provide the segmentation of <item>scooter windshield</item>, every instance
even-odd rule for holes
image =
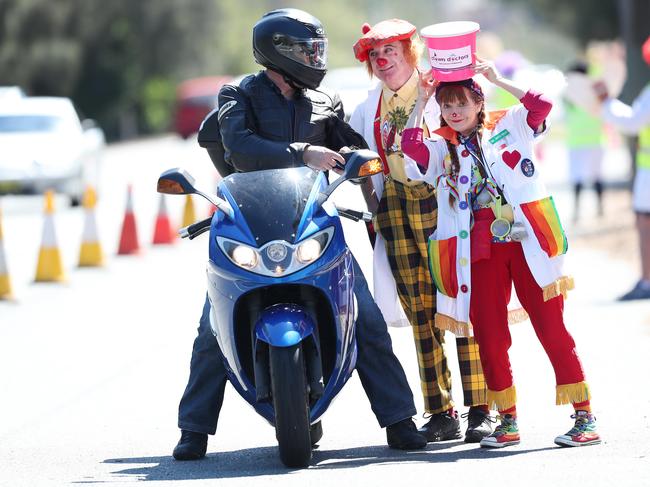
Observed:
[[[258,245],[275,240],[283,240],[294,243],[296,236],[296,232],[318,174],[319,173],[306,167],[299,168],[277,169],[232,174],[224,179],[223,183],[234,198],[251,231],[256,238]]]

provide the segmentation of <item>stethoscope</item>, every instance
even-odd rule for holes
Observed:
[[[470,136],[466,137],[460,136],[460,142],[473,158],[479,168],[479,173],[481,167],[485,170],[486,176],[480,175],[483,179],[481,182],[482,186],[479,190],[475,192],[475,198],[478,204],[482,206],[488,206],[493,200],[494,204],[495,219],[490,226],[490,230],[493,236],[500,238],[506,237],[511,232],[511,223],[502,214],[502,209],[505,199],[502,194],[501,190],[498,186],[489,166],[486,162],[486,159],[476,131],[474,131]],[[477,141],[476,148],[472,140],[475,136]]]

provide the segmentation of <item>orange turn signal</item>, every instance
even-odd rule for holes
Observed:
[[[359,172],[359,177],[369,176],[383,172],[383,165],[381,159],[377,158],[366,162],[360,167]]]

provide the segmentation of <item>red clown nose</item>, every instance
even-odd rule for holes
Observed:
[[[384,58],[378,58],[376,62],[379,67],[383,67],[389,62]]]

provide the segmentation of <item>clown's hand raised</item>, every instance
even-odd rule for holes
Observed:
[[[492,61],[485,60],[479,57],[480,56],[475,56],[476,60],[475,64],[472,66],[476,74],[483,74],[487,80],[492,83],[496,83],[501,77],[495,65]]]
[[[423,100],[424,102],[428,101],[431,96],[435,93],[435,90],[439,82],[433,78],[432,70],[424,72],[419,72],[418,94],[418,98]]]

